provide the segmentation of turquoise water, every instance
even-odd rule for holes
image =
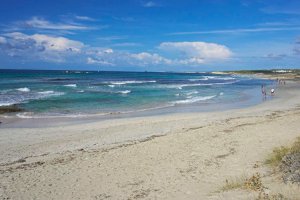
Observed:
[[[174,112],[180,108],[190,108],[186,110],[196,111],[209,107],[213,108],[220,105],[238,105],[247,106],[256,104],[261,102],[260,88],[262,84],[271,85],[272,81],[239,76],[225,75],[220,75],[209,73],[178,73],[156,72],[113,72],[79,71],[44,71],[22,70],[0,70],[0,106],[4,106],[16,104],[26,111],[16,115],[20,117],[64,116],[82,116],[96,114],[121,113],[169,108],[175,108]]]

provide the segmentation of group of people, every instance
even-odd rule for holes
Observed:
[[[277,79],[277,84],[280,85],[285,85],[286,84],[285,80],[279,79],[277,77],[276,81]]]
[[[266,97],[267,95],[267,90],[265,85],[261,85],[261,90],[263,97]],[[270,92],[271,96],[275,95],[275,89],[273,88],[271,88]]]
[[[265,85],[261,85],[261,91],[264,98],[266,98],[267,94],[267,90]],[[286,83],[286,81],[281,79],[278,79],[277,77],[276,81],[277,85],[285,85]],[[273,96],[275,95],[275,90],[273,86],[270,90],[270,95]],[[276,85],[275,83],[274,85]]]

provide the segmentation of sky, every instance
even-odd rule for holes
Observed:
[[[0,8],[0,69],[57,69],[127,71],[204,71],[259,69],[300,68],[300,0],[167,0],[127,0],[48,0],[2,0]]]

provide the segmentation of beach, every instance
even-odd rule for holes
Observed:
[[[273,99],[250,107],[208,112],[178,113],[147,116],[110,119],[98,121],[95,119],[70,121],[46,122],[40,119],[25,119],[13,121],[6,120],[0,127],[0,199],[7,199],[256,199],[259,192],[249,190],[239,189],[225,191],[221,189],[228,180],[259,173],[262,177],[262,181],[270,194],[280,193],[289,199],[297,199],[300,195],[299,185],[291,184],[284,184],[278,174],[274,174],[271,168],[263,164],[265,159],[275,147],[291,144],[300,134],[300,96],[299,83],[288,81],[286,85],[279,85]]]

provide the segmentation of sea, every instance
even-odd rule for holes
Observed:
[[[0,70],[0,107],[15,105],[23,109],[23,112],[6,114],[7,117],[12,116],[20,118],[83,117],[98,115],[100,116],[113,115],[119,115],[131,113],[148,114],[184,112],[194,112],[222,110],[252,106],[261,103],[266,100],[261,93],[261,85],[266,85],[267,88],[275,83],[271,80],[256,78],[252,76],[244,76],[224,74],[219,74],[207,72],[189,72],[185,73],[165,72],[121,72],[99,71],[81,71],[51,70],[47,71],[43,70]]]

